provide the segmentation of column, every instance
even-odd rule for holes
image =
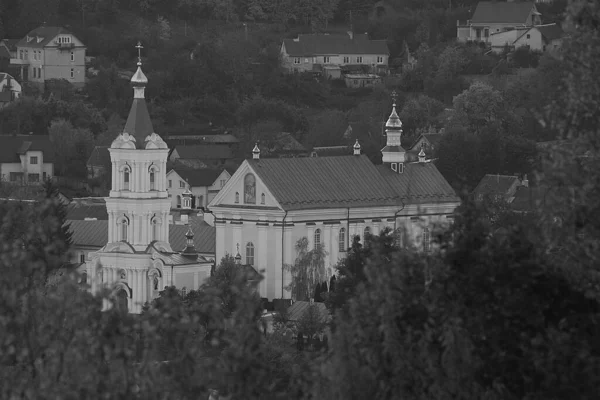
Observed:
[[[270,291],[269,289],[267,297],[271,298],[283,298],[285,291],[282,294],[282,286],[283,274],[282,267],[283,269],[282,260],[282,254],[283,250],[282,243],[284,239],[284,234],[281,226],[275,226],[274,228],[276,233],[275,236],[274,250],[275,256],[275,267],[273,285]]]
[[[255,256],[255,265],[260,272],[263,274],[264,278],[260,283],[259,292],[262,297],[267,297],[267,284],[268,270],[267,266],[268,260],[268,249],[267,234],[268,226],[259,225],[258,228],[258,242],[255,248],[256,253]],[[265,271],[260,271],[261,269]]]
[[[293,263],[296,257],[293,240],[293,229],[295,228],[290,226],[285,228],[284,233],[284,245],[283,249],[284,255],[284,263],[289,265]],[[291,283],[291,273],[288,271],[284,271],[283,279],[284,287]],[[291,291],[284,290],[283,298],[287,299],[291,298]]]
[[[324,248],[327,252],[327,255],[325,257],[325,268],[329,268],[331,264],[332,257],[332,251],[333,243],[331,235],[331,225],[321,225],[320,227],[323,233],[323,242]]]
[[[111,189],[115,191],[118,190],[117,178],[118,174],[118,170],[117,163],[116,161],[112,161],[112,171],[111,169],[112,177]]]
[[[109,211],[108,214],[108,220],[107,224],[108,224],[107,228],[108,234],[108,240],[109,244],[112,240],[113,242],[113,235],[114,213],[113,211]]]
[[[139,309],[140,314],[141,313],[143,305],[144,305],[144,299],[143,282],[144,284],[143,277],[144,271],[142,270],[136,270],[137,278],[137,287],[136,289],[138,294],[137,296],[139,303],[138,307]]]
[[[147,272],[145,269],[141,271],[141,280],[142,284],[141,288],[142,298],[142,306],[147,301],[149,301],[148,296],[148,281]]]

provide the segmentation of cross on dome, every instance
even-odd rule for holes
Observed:
[[[141,49],[143,49],[143,47],[141,43],[141,41],[138,41],[137,45],[135,46],[138,50],[138,61],[137,65],[140,66],[142,65],[141,56]]]

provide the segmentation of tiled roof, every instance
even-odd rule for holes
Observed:
[[[545,39],[548,40],[552,40],[561,38],[563,35],[563,31],[559,24],[550,24],[548,25],[543,25],[535,27],[540,31],[540,32]]]
[[[392,171],[387,165],[382,165],[378,166],[379,171],[391,187],[402,200],[402,204],[414,204],[456,202],[460,201],[455,192],[433,163],[429,162],[421,163],[405,163],[403,174]]]
[[[497,194],[506,195],[511,187],[514,183],[519,181],[519,178],[516,176],[498,175],[486,174],[481,180],[472,193],[476,196],[480,195]]]
[[[0,163],[21,163],[19,155],[27,151],[43,151],[43,161],[46,163],[50,163],[54,162],[54,151],[48,135],[16,135],[16,136],[0,135]]]
[[[219,176],[223,172],[224,168],[218,169],[211,169],[207,168],[201,169],[195,169],[179,167],[176,167],[172,169],[192,187],[202,187],[211,186]]]
[[[287,210],[345,207],[360,207],[394,205],[399,203],[398,196],[381,176],[375,167],[365,155],[357,156],[290,158],[247,160],[251,167],[269,189],[282,207]]]
[[[108,236],[108,220],[95,220],[91,221],[79,220],[67,220],[73,234],[73,246],[87,246],[100,248],[107,244]],[[215,228],[209,225],[201,219],[197,218],[190,218],[194,235],[194,242],[196,250],[200,253],[215,253]],[[188,228],[187,225],[175,225],[171,224],[169,227],[169,242],[174,251],[184,250],[187,240],[185,236]]]
[[[287,310],[288,317],[290,321],[299,321],[310,306],[310,302],[304,301],[295,301]],[[313,303],[317,308],[322,322],[325,322],[329,319],[330,315],[328,310],[324,303],[318,302]]]
[[[110,166],[111,164],[110,154],[107,146],[95,146],[87,162],[87,166]]]
[[[106,209],[106,204],[104,198],[99,197],[97,198],[73,199],[67,208],[67,220],[83,220],[87,219],[108,220],[108,215]]]
[[[534,5],[533,2],[522,2],[510,1],[506,2],[492,1],[480,1],[471,20],[473,24],[484,23],[506,23],[525,24],[530,13]]]
[[[37,48],[41,48],[49,44],[57,35],[62,34],[73,34],[64,28],[60,27],[45,26],[41,26],[31,31],[24,37],[17,42],[16,46],[23,47]],[[27,43],[27,36],[35,38]],[[44,39],[37,43],[36,37],[40,37]]]
[[[283,41],[287,53],[291,56],[335,55],[340,54],[346,54],[350,55],[357,54],[389,54],[389,49],[385,40],[370,40],[367,34],[354,34],[352,40],[348,34],[332,34],[328,35],[318,34],[302,34],[298,36],[298,41],[291,39],[286,39]]]
[[[180,159],[212,160],[217,159],[229,159],[233,157],[230,147],[218,145],[180,145],[175,147]]]

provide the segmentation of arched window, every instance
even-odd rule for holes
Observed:
[[[246,246],[246,265],[254,265],[254,258],[255,250],[254,246],[252,242],[248,242]]]
[[[161,222],[160,218],[155,217],[151,219],[152,231],[152,240],[160,240],[160,230]]]
[[[153,168],[151,171],[150,169],[150,190],[156,190],[155,185],[155,172]]]
[[[320,229],[316,229],[314,233],[314,248],[316,249],[321,247],[321,231]]]
[[[179,195],[177,195],[177,208],[181,208],[181,196]]]
[[[244,179],[244,203],[249,204],[256,204],[256,180],[254,174],[247,174]]]
[[[265,195],[263,192],[261,195],[261,204],[263,204],[264,206],[265,202]]]
[[[125,167],[123,170],[123,190],[130,190],[130,172],[129,167]]]
[[[119,223],[120,225],[121,231],[120,240],[123,241],[128,241],[128,225],[129,221],[125,218],[122,218]]]
[[[346,245],[346,228],[342,227],[343,228],[340,228],[338,237],[339,245],[339,252],[344,252],[347,250]]]
[[[422,236],[423,244],[423,251],[425,252],[429,252],[430,250],[430,232],[428,228],[425,228],[423,232],[423,238]]]
[[[235,195],[235,202],[236,204],[239,203],[239,192],[236,192]]]

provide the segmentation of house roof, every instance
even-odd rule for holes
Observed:
[[[418,137],[410,148],[412,151],[414,148],[421,139],[422,138],[426,139],[432,146],[437,146],[441,140],[442,138],[442,134],[440,133],[428,133],[426,134],[422,134]]]
[[[204,187],[211,186],[221,174],[224,170],[224,168],[216,169],[211,169],[207,168],[201,169],[196,169],[176,167],[172,169],[192,187]]]
[[[109,150],[109,146],[95,146],[87,162],[87,166],[110,166],[111,162]]]
[[[272,154],[283,153],[302,153],[307,151],[305,147],[299,142],[295,139],[291,133],[285,132],[280,132],[277,136],[273,142],[272,142],[270,147],[265,144],[261,146],[261,153],[264,157]]]
[[[73,199],[67,206],[67,213],[66,220],[83,220],[87,219],[108,220],[108,216],[107,212],[105,199],[101,197],[92,197],[88,198]]]
[[[44,163],[50,163],[54,162],[54,151],[48,135],[15,135],[11,136],[5,135],[0,135],[0,163],[20,163],[20,159],[19,155],[29,151],[43,151]]]
[[[376,167],[365,155],[357,156],[346,156],[248,160],[251,167],[268,188],[279,203],[286,210],[293,210],[323,208],[348,207],[391,206],[410,203],[458,201],[454,191],[432,163],[420,165],[407,164],[403,174],[394,173],[388,166]]]
[[[487,174],[481,180],[472,193],[476,196],[480,195],[495,194],[499,194],[506,195],[511,186],[515,183],[519,181],[519,177],[515,176],[499,175]]]
[[[543,37],[547,40],[552,40],[561,38],[563,35],[563,31],[559,24],[549,24],[547,25],[543,25],[537,26],[535,27],[539,30]]]
[[[284,39],[283,43],[287,52],[291,56],[335,55],[340,54],[389,54],[389,51],[386,40],[370,40],[367,34],[354,34],[352,40],[348,34],[299,34],[298,40],[292,39]]]
[[[67,220],[73,234],[73,245],[78,246],[95,247],[100,248],[107,244],[108,238],[108,220]],[[215,228],[209,225],[200,218],[190,218],[194,235],[194,243],[196,250],[200,253],[215,253]],[[171,224],[169,227],[169,243],[173,250],[179,251],[185,249],[187,240],[185,236],[188,229],[188,225],[179,225]]]
[[[70,31],[62,27],[45,26],[41,26],[31,31],[24,37],[17,42],[15,46],[21,47],[38,48],[42,48],[50,44],[52,39],[54,39],[57,35],[62,34],[73,34]],[[27,42],[27,36],[34,37],[34,40]],[[43,38],[39,43],[35,38],[37,37]]]
[[[179,145],[174,148],[177,152],[180,159],[196,159],[201,160],[224,159],[229,159],[233,157],[230,147],[218,145]]]
[[[534,6],[533,2],[521,2],[511,1],[507,2],[491,1],[480,1],[477,5],[476,9],[471,20],[472,24],[483,23],[506,23],[525,24],[531,11]]]
[[[310,306],[310,302],[304,301],[295,301],[287,310],[288,317],[290,321],[299,321]],[[312,303],[317,307],[322,322],[326,322],[330,316],[329,312],[325,304],[320,302],[316,302]]]

